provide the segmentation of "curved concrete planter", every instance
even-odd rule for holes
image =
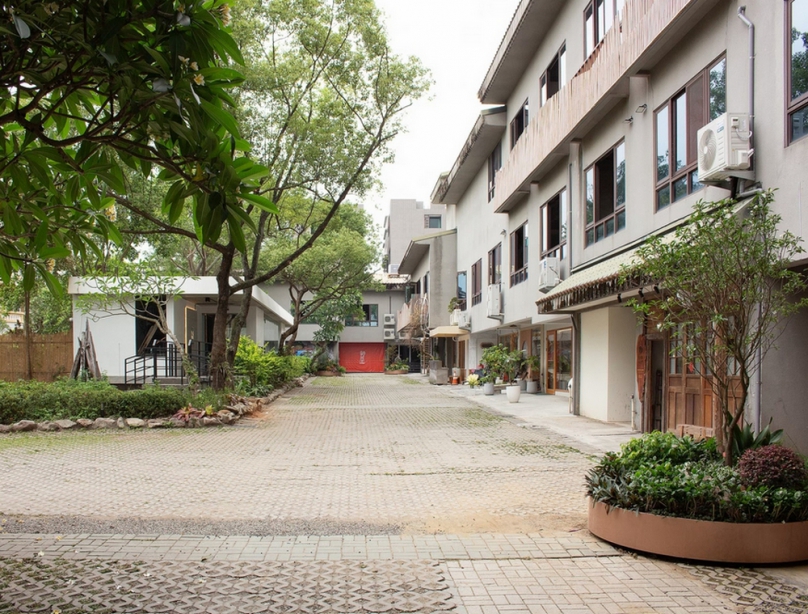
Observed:
[[[599,502],[593,506],[589,498],[589,513],[588,526],[591,533],[613,544],[642,552],[678,558],[703,561],[742,564],[766,564],[798,562],[808,560],[808,522],[780,523],[765,524],[716,522],[661,516],[645,513],[638,513],[614,507],[610,508]]]
[[[385,370],[385,374],[388,375],[405,375],[409,373],[409,371],[407,370],[402,369],[400,370]]]

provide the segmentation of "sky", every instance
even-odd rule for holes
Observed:
[[[440,174],[450,169],[483,107],[477,98],[477,93],[519,1],[516,0],[375,0],[382,12],[393,52],[403,56],[416,55],[430,71],[434,84],[429,93],[407,110],[404,122],[408,132],[397,136],[392,145],[395,155],[395,162],[384,167],[381,174],[382,190],[369,196],[365,202],[366,209],[373,214],[375,222],[380,225],[388,212],[390,199],[413,198],[428,203],[431,192]]]

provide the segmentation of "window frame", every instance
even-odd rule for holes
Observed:
[[[808,110],[808,90],[802,94],[796,99],[792,100],[791,96],[792,84],[792,52],[791,33],[793,21],[793,7],[795,0],[785,0],[784,39],[785,97],[784,95],[785,107],[784,138],[786,147],[808,136],[808,132],[802,136],[795,139],[792,136],[792,116],[801,111]]]
[[[566,41],[564,41],[552,58],[546,69],[542,74],[540,78],[539,99],[539,104],[540,108],[546,105],[548,101],[560,91],[565,86],[566,68],[563,64],[566,59]],[[544,89],[548,87],[549,79],[549,74],[553,64],[557,64],[557,70],[558,76],[557,87],[555,91],[552,95],[547,95]]]
[[[468,276],[466,271],[459,271],[457,274],[457,291],[456,293],[458,309],[465,311],[466,309],[468,293]],[[461,276],[463,280],[462,288],[461,285]]]
[[[496,174],[502,167],[502,144],[500,140],[489,156],[487,163],[488,175],[488,202],[491,202],[495,198]]]
[[[566,257],[566,251],[568,231],[568,213],[567,208],[568,202],[567,189],[565,186],[540,207],[540,221],[541,225],[540,248],[540,256],[542,259],[550,257],[556,257],[563,261]],[[553,200],[558,200],[559,213],[558,218],[559,226],[558,231],[559,241],[551,247],[546,239],[547,235],[546,220],[550,217],[549,208]]]
[[[624,4],[623,0],[590,0],[583,9],[583,31],[584,61],[586,61],[598,47],[609,31],[613,27],[619,22],[619,16]],[[603,24],[600,23],[601,20],[598,14],[598,6],[601,4],[610,4],[612,9],[611,22],[608,28]],[[592,48],[588,50],[587,29],[587,11],[592,11],[592,24],[593,29],[592,44]],[[606,17],[606,5],[604,8],[604,21],[609,21]],[[603,32],[601,36],[598,36],[601,25],[603,26]]]
[[[528,276],[527,270],[528,266],[528,222],[526,221],[510,233],[510,252],[511,256],[510,261],[510,286],[512,287],[527,280]],[[517,235],[521,232],[521,250],[522,260],[520,268],[516,269],[516,262],[517,246],[520,241]]]
[[[488,253],[488,285],[500,284],[502,279],[501,267],[502,261],[502,242],[498,242]]]
[[[363,304],[362,307],[363,313],[367,314],[367,318],[362,320],[356,320],[355,318],[351,317],[346,318],[345,323],[345,327],[379,327],[379,304]],[[373,319],[374,311],[375,307],[375,320]]]
[[[626,163],[625,147],[626,139],[622,139],[605,152],[584,170],[584,222],[583,235],[585,248],[590,246],[605,238],[612,236],[626,227],[626,211],[627,193],[622,205],[618,207],[617,152],[619,148],[623,147],[623,162]],[[613,161],[612,212],[600,218],[598,214],[599,173],[596,166],[611,154]],[[587,175],[591,170],[593,174],[593,217],[592,222],[587,222],[587,202],[588,188]],[[613,230],[608,235],[606,231],[609,220],[613,221]],[[597,230],[602,225],[604,229],[602,237],[598,238]],[[619,216],[623,212],[623,226],[619,228]],[[624,190],[628,184],[626,177],[624,177]],[[592,237],[590,241],[590,231],[592,231]]]
[[[472,266],[471,271],[471,305],[476,306],[482,302],[482,260],[478,259]]]
[[[424,229],[442,229],[442,215],[438,214],[424,214]],[[431,221],[437,220],[439,225],[435,227],[431,225]]]
[[[526,130],[529,124],[529,97],[521,106],[513,118],[510,123],[510,148],[513,149],[513,148]],[[517,135],[517,129],[519,130]]]

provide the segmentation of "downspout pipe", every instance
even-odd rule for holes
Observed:
[[[738,7],[738,18],[748,27],[749,39],[749,84],[748,88],[749,102],[750,147],[754,147],[752,139],[754,139],[755,94],[755,26],[746,16],[746,5]],[[762,422],[762,406],[761,402],[762,380],[762,353],[760,347],[756,353],[755,360],[756,366],[755,375],[752,381],[752,397],[751,408],[752,412],[751,421],[756,433],[760,433]],[[755,316],[759,319],[761,315],[761,307],[758,303]]]

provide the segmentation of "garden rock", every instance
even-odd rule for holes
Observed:
[[[37,427],[37,423],[29,420],[22,420],[18,422],[11,425],[11,431],[15,432],[34,431]]]
[[[202,422],[203,426],[218,426],[222,424],[218,417],[207,417],[207,416],[202,418]]]
[[[129,418],[125,420],[126,425],[130,428],[143,428],[145,424],[144,420],[136,418]]]
[[[38,424],[37,429],[41,431],[55,431],[60,429],[54,422],[47,421]]]
[[[60,430],[67,430],[75,428],[77,425],[77,423],[70,420],[59,420],[55,421],[55,425],[56,424]]]
[[[157,419],[151,419],[147,421],[146,426],[150,429],[157,428],[161,428],[165,426],[166,424],[163,420]]]
[[[233,422],[235,417],[233,413],[229,411],[225,410],[220,410],[222,411],[217,412],[217,416],[222,424],[229,424]]]
[[[8,433],[11,432],[11,426],[7,425],[4,425],[0,424],[0,434]]]
[[[125,420],[121,417],[120,416],[117,420],[116,425],[117,423],[117,428],[122,429],[126,428],[126,424]]]
[[[109,418],[96,418],[93,424],[93,428],[99,429],[103,429],[116,428],[117,424],[116,420]]]
[[[171,427],[178,428],[185,428],[187,425],[185,421],[178,418],[172,418],[169,420],[169,424]]]
[[[91,428],[94,424],[93,420],[83,418],[76,420],[77,425],[82,428]]]

